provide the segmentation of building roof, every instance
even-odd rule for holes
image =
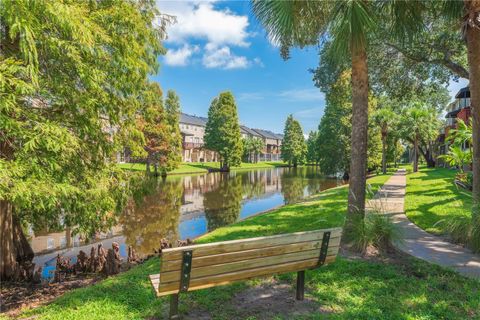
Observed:
[[[245,126],[241,125],[240,127],[242,132],[248,134],[259,137],[262,136],[259,133]]]
[[[284,135],[280,134],[276,134],[268,130],[258,129],[254,129],[241,125],[240,128],[243,133],[248,134],[254,136],[272,139],[277,139],[282,140]],[[183,113],[180,113],[180,123],[195,125],[205,127],[208,119],[204,117],[195,116]]]
[[[469,86],[468,86],[466,87],[465,87],[461,89],[460,90],[456,95],[455,98],[470,98],[470,93]]]
[[[267,130],[257,129],[252,129],[262,136],[269,139],[283,139],[279,137],[280,136],[272,132]]]
[[[186,113],[181,113],[180,116],[180,123],[184,123],[189,124],[201,126],[206,126],[207,120],[207,118],[192,115],[184,114]]]

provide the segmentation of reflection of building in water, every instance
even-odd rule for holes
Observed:
[[[35,253],[43,253],[55,250],[80,246],[88,242],[93,242],[121,235],[127,236],[132,244],[140,240],[145,241],[145,237],[149,232],[159,237],[160,225],[171,225],[197,219],[205,218],[205,194],[209,192],[212,198],[223,198],[215,206],[221,211],[222,206],[232,208],[222,193],[231,196],[240,192],[242,204],[254,199],[265,199],[281,192],[287,202],[294,201],[303,196],[304,190],[308,182],[308,193],[319,192],[323,183],[313,177],[309,179],[301,178],[301,171],[283,168],[265,169],[242,171],[233,171],[226,175],[227,179],[222,179],[222,173],[214,173],[177,177],[169,177],[165,183],[161,183],[158,187],[158,192],[148,197],[147,207],[127,220],[123,220],[123,225],[116,225],[109,233],[100,233],[93,239],[86,241],[79,236],[72,236],[68,230],[61,232],[41,233],[31,234],[31,244]],[[175,207],[164,203],[170,198],[178,204],[179,215],[174,224],[173,217],[166,219],[166,210],[171,210]],[[156,224],[157,230],[147,230]]]
[[[114,226],[109,232],[99,233],[92,239],[85,240],[79,235],[72,235],[71,229],[67,228],[65,231],[55,232],[48,232],[42,231],[36,232],[30,231],[30,244],[35,254],[41,254],[56,250],[77,247],[86,244],[90,242],[94,242],[99,240],[113,237],[122,233],[122,226]]]

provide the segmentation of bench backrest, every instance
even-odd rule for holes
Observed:
[[[161,268],[157,292],[159,296],[200,289],[229,283],[234,281],[247,279],[259,276],[298,271],[309,269],[334,261],[339,249],[342,228],[327,229],[278,235],[188,246],[168,249],[163,249],[161,257]]]

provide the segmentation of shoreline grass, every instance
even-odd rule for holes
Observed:
[[[413,258],[406,258],[400,263],[339,258],[336,263],[314,270],[308,270],[306,274],[307,297],[318,303],[319,308],[315,311],[301,316],[276,314],[274,310],[270,310],[273,319],[375,319],[463,319],[480,317],[480,282],[462,277],[452,272]],[[46,306],[25,312],[23,316],[38,319],[89,319],[164,319],[168,311],[168,297],[155,298],[148,280],[148,275],[159,272],[159,259],[153,257],[143,264],[117,276],[109,278],[95,285],[69,292]],[[302,203],[288,205],[265,214],[253,217],[227,227],[218,229],[200,238],[196,243],[201,243],[330,227],[342,225],[347,205],[348,186],[344,186],[324,191]],[[183,294],[180,298],[180,313],[199,311],[216,319],[256,319],[259,315],[246,308],[238,310],[235,295],[263,283],[278,281],[292,285],[292,296],[295,280],[294,273],[248,281]],[[372,189],[378,189],[391,175],[369,178]]]
[[[190,163],[181,163],[178,168],[168,172],[168,175],[191,174],[201,173],[205,173],[209,172],[209,169],[220,169],[220,162],[192,162]],[[281,161],[266,161],[268,162],[248,163],[242,163],[241,166],[231,167],[231,170],[254,169],[285,167],[289,165]],[[121,163],[117,165],[123,169],[135,171],[146,171],[146,165],[141,163]]]
[[[435,234],[446,234],[445,224],[440,221],[449,221],[462,216],[470,217],[471,213],[472,202],[471,193],[458,187],[453,182],[457,170],[442,168],[431,168],[421,167],[418,172],[407,174],[407,184],[405,202],[405,209],[407,217],[418,226],[428,232]]]

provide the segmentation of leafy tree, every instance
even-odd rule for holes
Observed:
[[[395,112],[391,108],[387,107],[383,107],[375,111],[373,117],[374,121],[379,127],[381,132],[382,142],[382,170],[383,174],[386,174],[387,152],[387,143],[388,137],[392,128],[397,125],[398,120]]]
[[[42,219],[50,221],[62,221],[75,232],[93,233],[112,224],[116,213],[120,212],[126,199],[122,174],[111,160],[116,152],[134,138],[141,141],[142,134],[135,128],[135,117],[140,105],[137,100],[144,95],[148,75],[156,72],[158,55],[164,52],[161,42],[164,35],[163,22],[158,28],[155,22],[159,16],[154,1],[85,2],[3,0],[0,6],[1,29],[0,36],[0,145],[0,221],[1,237],[0,279],[10,278],[20,271],[21,264],[31,259],[31,251],[22,232],[21,223],[33,223]]]
[[[165,102],[166,121],[169,127],[169,135],[170,139],[169,144],[170,151],[167,157],[165,165],[167,171],[172,170],[178,167],[181,162],[182,158],[181,154],[182,152],[182,138],[179,125],[181,108],[179,98],[177,94],[172,90],[167,91],[167,98]]]
[[[352,127],[351,144],[356,146],[352,149],[350,169],[350,183],[347,220],[345,225],[347,237],[352,230],[357,218],[363,219],[365,210],[367,154],[368,108],[369,91],[367,58],[368,36],[375,31],[379,20],[390,21],[389,30],[400,37],[409,37],[415,33],[421,25],[421,20],[417,18],[422,13],[423,6],[421,2],[413,1],[353,1],[349,0],[335,1],[269,1],[253,0],[253,10],[257,17],[267,30],[271,39],[280,45],[280,49],[283,57],[288,57],[290,47],[295,46],[303,47],[307,45],[317,44],[320,37],[325,36],[333,40],[329,57],[336,60],[339,56],[343,59],[348,55],[351,61],[352,103]]]
[[[217,152],[220,156],[220,166],[222,171],[228,171],[231,166],[237,166],[241,164],[241,157],[243,153],[243,148],[236,104],[232,93],[227,91],[222,93],[212,101],[208,114],[208,119],[205,130],[205,135],[204,139],[206,148]]]
[[[141,131],[145,139],[145,143],[144,148],[147,153],[146,164],[146,174],[150,176],[151,172],[150,167],[154,165],[154,172],[155,176],[159,176],[159,166],[163,169],[169,153],[170,132],[166,120],[166,114],[163,105],[163,98],[161,89],[157,83],[152,83],[147,86],[146,93],[141,101],[143,106],[139,116],[137,118],[137,126]]]
[[[317,165],[318,165],[319,159],[319,154],[317,146],[318,146],[317,142],[318,138],[318,132],[316,131],[311,131],[309,134],[306,144],[307,144],[307,150],[306,159],[308,163],[313,163]]]
[[[245,160],[250,162],[253,163],[257,163],[258,161],[258,155],[261,153],[265,146],[263,140],[259,138],[255,137],[249,137],[242,139],[244,155]]]
[[[307,154],[307,148],[300,123],[294,119],[292,115],[289,115],[286,121],[284,131],[284,136],[281,147],[281,152],[282,160],[287,162],[295,167],[305,162],[306,152]]]
[[[352,111],[351,96],[350,75],[348,71],[342,73],[326,94],[326,105],[324,114],[321,119],[318,130],[317,145],[320,169],[326,174],[335,175],[339,173],[343,173],[345,178],[349,177],[350,169],[351,139],[352,125]],[[379,133],[376,127],[371,124],[369,127],[369,132],[367,160],[367,167],[373,169],[377,167],[380,162],[380,140]],[[375,106],[376,100],[371,98],[369,109],[373,112]]]

